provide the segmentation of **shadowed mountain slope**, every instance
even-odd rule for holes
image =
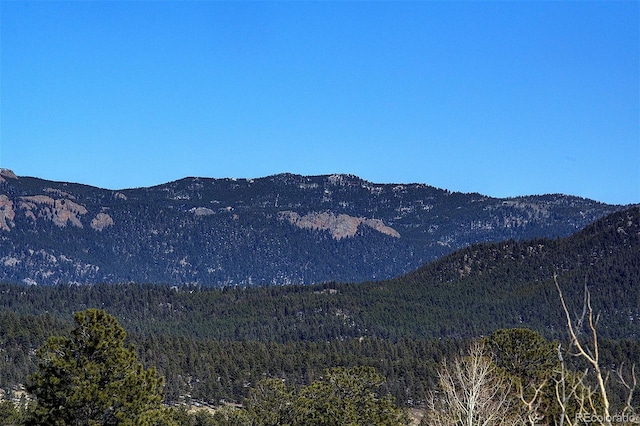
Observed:
[[[622,208],[572,196],[550,195],[498,199],[476,194],[455,193],[421,184],[374,184],[350,175],[304,176],[285,174],[256,179],[223,179],[189,178],[153,187],[113,191],[78,184],[55,182],[30,177],[20,177],[3,168],[0,175],[0,281],[40,285],[145,282],[181,285],[189,283],[210,286],[304,284],[332,281],[350,282],[390,278],[405,273],[455,250],[475,243],[516,239],[567,236],[599,218]]]
[[[604,338],[637,338],[640,334],[640,210],[636,207],[605,217],[568,238],[478,244],[455,252],[396,279],[348,284],[331,282],[318,285],[212,289],[200,286],[174,287],[151,285],[112,285],[33,287],[0,285],[3,296],[0,308],[11,310],[21,315],[46,314],[68,319],[74,311],[91,307],[102,308],[117,316],[129,330],[150,335],[165,334],[198,338],[271,341],[283,343],[297,341],[326,341],[365,337],[391,339],[417,338],[472,337],[489,333],[499,328],[526,327],[537,329],[548,337],[564,337],[566,324],[553,279],[555,273],[573,313],[581,313],[585,282],[591,291],[593,308],[600,314],[599,330]]]

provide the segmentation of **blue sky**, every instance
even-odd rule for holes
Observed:
[[[255,178],[283,172],[311,175],[349,172],[376,183],[424,183],[452,190],[498,196],[563,193],[623,204],[640,202],[640,3],[636,1],[484,2],[347,2],[67,1],[0,1],[0,166],[14,170],[19,175],[83,183],[113,189],[155,185],[188,176]]]

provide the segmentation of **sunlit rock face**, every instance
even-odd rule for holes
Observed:
[[[392,228],[387,226],[379,219],[370,219],[359,217],[353,217],[346,214],[336,214],[332,212],[323,212],[311,213],[301,216],[294,212],[288,211],[282,211],[279,216],[286,219],[292,224],[300,228],[307,229],[317,229],[329,231],[333,238],[337,240],[348,237],[354,237],[361,223],[383,234],[391,236],[396,238],[400,238],[400,234]]]

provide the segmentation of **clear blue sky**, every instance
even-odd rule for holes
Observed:
[[[113,189],[155,185],[187,176],[255,178],[283,172],[309,174],[351,173],[376,183],[425,183],[446,189],[498,196],[563,193],[623,204],[640,202],[640,5],[639,1],[449,2],[348,2],[67,1],[0,1],[1,38],[0,166],[14,170],[19,175],[83,183]]]

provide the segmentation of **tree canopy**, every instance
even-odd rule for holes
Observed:
[[[370,425],[385,426],[401,426],[409,423],[405,410],[397,407],[392,396],[381,392],[380,388],[384,381],[372,367],[355,367],[351,368],[339,367],[326,370],[322,377],[303,387],[297,392],[287,388],[280,379],[267,379],[262,381],[254,388],[246,401],[247,411],[254,420],[254,425],[265,426],[285,425],[350,426]]]
[[[76,324],[69,337],[52,337],[37,351],[38,369],[30,378],[27,389],[35,398],[35,407],[28,420],[27,425],[138,425],[143,426],[156,424],[162,413],[162,380],[153,369],[144,369],[132,347],[125,347],[126,333],[114,317],[97,308],[75,313],[74,319]]]

